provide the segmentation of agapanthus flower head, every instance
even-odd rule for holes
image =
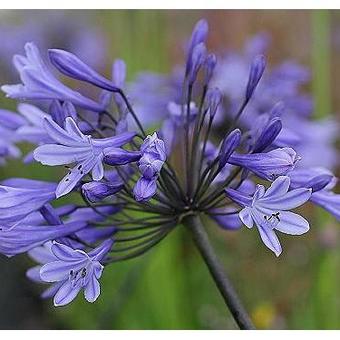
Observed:
[[[206,44],[208,24],[202,19],[194,28],[186,55],[185,65],[169,76],[143,75],[133,84],[126,84],[126,66],[123,60],[115,60],[110,77],[103,76],[72,53],[62,50],[48,50],[52,65],[64,74],[96,88],[101,94],[98,103],[89,99],[70,89],[55,77],[33,43],[26,44],[26,56],[15,56],[15,62],[23,84],[1,87],[10,97],[22,99],[38,99],[47,101],[48,109],[29,104],[19,104],[18,113],[0,112],[0,123],[13,131],[12,150],[17,139],[34,144],[34,151],[26,156],[24,161],[37,161],[43,165],[67,167],[67,173],[59,184],[26,179],[8,179],[0,187],[0,252],[8,256],[26,252],[39,264],[27,272],[29,278],[40,283],[52,283],[42,296],[53,297],[55,306],[67,305],[83,290],[87,301],[94,302],[100,294],[99,282],[104,266],[140,256],[154,247],[180,224],[191,231],[194,239],[204,257],[212,255],[205,246],[208,238],[200,221],[201,216],[209,217],[223,229],[242,232],[242,222],[249,228],[256,227],[264,244],[278,256],[283,252],[275,231],[299,236],[309,230],[309,221],[291,211],[309,201],[322,207],[340,219],[340,195],[332,193],[336,180],[329,170],[308,167],[306,140],[318,134],[318,143],[324,150],[331,142],[318,124],[308,120],[308,98],[299,95],[299,86],[308,79],[303,69],[294,64],[282,65],[263,78],[265,66],[265,42],[262,38],[247,45],[245,56],[229,55],[223,59],[207,50]],[[72,193],[71,199],[78,197],[72,204],[60,205],[58,199]],[[145,121],[145,117],[152,122],[161,129],[155,132]],[[6,153],[6,145],[0,143],[0,152]],[[207,265],[214,265],[211,257]],[[213,276],[221,271],[213,269]],[[304,113],[295,113],[300,108]]]

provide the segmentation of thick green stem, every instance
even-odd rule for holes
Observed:
[[[190,230],[196,245],[202,256],[211,274],[213,279],[233,317],[240,329],[255,329],[247,313],[239,299],[237,294],[224,270],[222,265],[216,255],[214,250],[211,245],[207,234],[203,226],[199,217],[195,215],[190,215],[185,218],[183,222]]]

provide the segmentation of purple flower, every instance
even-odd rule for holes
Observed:
[[[309,230],[309,223],[301,216],[288,210],[293,209],[303,204],[311,198],[311,189],[307,189],[303,188],[295,189],[289,191],[290,183],[289,177],[281,176],[275,180],[267,190],[262,185],[258,185],[253,197],[244,194],[233,189],[226,189],[227,196],[244,208],[239,214],[240,220],[249,228],[253,228],[254,222],[257,227],[261,238],[265,245],[270,249],[279,257],[282,251],[280,243],[274,231],[274,229],[287,234],[296,235],[301,235]]]
[[[219,169],[221,169],[225,166],[228,161],[228,160],[233,153],[240,144],[241,140],[241,132],[239,129],[235,129],[226,136],[222,143],[219,155]]]
[[[159,139],[156,132],[152,135],[149,135],[142,144],[140,149],[142,153],[142,157],[140,159],[138,163],[139,168],[144,178],[150,179],[158,175],[166,159],[165,146],[163,140]]]
[[[13,225],[31,213],[38,210],[47,203],[55,198],[55,191],[58,184],[34,180],[17,178],[12,179],[4,182],[4,184],[0,186],[0,221],[3,227]]]
[[[48,135],[44,127],[44,119],[49,117],[49,115],[37,107],[33,105],[25,103],[20,103],[17,108],[18,112],[26,119],[26,123],[22,126],[17,129],[16,133],[21,139],[34,144],[45,143],[53,141]]]
[[[193,65],[192,67],[193,61],[193,56],[194,50],[196,46],[202,43],[204,43],[207,38],[208,32],[208,24],[206,20],[202,19],[196,23],[196,24],[193,30],[189,44],[188,51],[186,70],[185,74],[187,75],[191,72]]]
[[[259,55],[254,58],[254,59],[251,65],[251,67],[247,86],[246,91],[246,99],[248,100],[250,99],[262,76],[265,69],[266,63],[265,59],[263,55]]]
[[[140,148],[142,156],[138,162],[138,166],[140,171],[142,175],[135,185],[133,191],[134,196],[137,201],[146,201],[150,200],[152,196],[156,193],[157,189],[157,180],[162,167],[166,159],[166,155],[165,146],[163,140],[159,139],[156,132],[152,135],[147,136]]]
[[[215,55],[213,54],[209,54],[206,58],[204,65],[204,84],[209,84],[211,79],[212,79],[213,74],[217,61],[217,59]]]
[[[28,251],[28,256],[40,265],[38,265],[33,267],[26,271],[26,275],[31,281],[38,283],[42,283],[46,284],[47,283],[41,280],[40,273],[41,266],[47,263],[58,260],[54,255],[51,250],[52,242],[50,241],[42,245],[34,248]],[[50,298],[55,295],[61,286],[61,283],[58,282],[53,284],[42,293],[41,296],[44,299]]]
[[[40,277],[44,282],[59,283],[60,286],[54,297],[54,306],[63,306],[73,301],[81,290],[84,289],[84,295],[86,300],[92,303],[100,296],[100,289],[99,280],[102,274],[104,267],[100,262],[104,259],[114,243],[110,239],[105,241],[99,246],[87,254],[81,250],[75,250],[65,245],[55,242],[51,247],[51,251],[56,259],[55,261],[49,262],[43,265],[40,270]]]
[[[325,189],[330,190],[334,187],[336,183],[336,179],[332,173],[328,170],[324,168],[298,168],[288,174],[291,180],[291,187],[296,188],[304,187],[305,188],[311,188],[314,193],[321,190]]]
[[[279,176],[287,174],[290,171],[294,169],[296,163],[300,158],[296,154],[294,150],[290,148],[280,148],[264,153],[242,154],[234,154],[229,157],[228,163],[246,168],[254,173],[258,176],[265,179],[272,181]]]
[[[135,133],[130,132],[109,138],[99,139],[92,139],[91,136],[85,135],[81,132],[74,121],[71,117],[67,117],[65,123],[65,129],[63,129],[57,124],[50,119],[45,119],[44,125],[48,135],[58,144],[45,144],[37,148],[34,152],[34,158],[43,164],[52,166],[76,163],[76,165],[62,180],[59,184],[56,190],[56,196],[57,198],[70,192],[83,177],[91,171],[93,180],[101,180],[104,175],[103,161],[104,153],[104,149],[110,147],[120,147],[128,142],[134,137]]]
[[[19,158],[21,155],[21,151],[15,144],[22,141],[21,137],[16,134],[16,130],[24,125],[25,125],[25,120],[13,112],[7,110],[1,109],[0,112],[0,164],[4,165],[7,158]]]
[[[204,63],[206,58],[206,48],[204,43],[199,43],[201,44],[196,45],[193,50],[191,60],[191,67],[189,70],[188,76],[189,84],[193,84],[196,80],[198,73],[200,69]]]
[[[11,256],[26,252],[51,240],[54,240],[69,235],[86,227],[86,223],[77,221],[58,225],[50,226],[19,224],[8,229],[0,230],[0,253],[1,253],[7,256]]]
[[[82,191],[88,201],[93,202],[93,203],[98,202],[109,196],[111,196],[120,191],[123,187],[124,186],[122,182],[114,183],[97,181],[93,181],[82,185]]]
[[[63,101],[69,101],[83,108],[97,112],[103,111],[103,107],[92,100],[69,88],[63,84],[54,76],[45,63],[42,58],[37,47],[32,43],[26,43],[25,48],[26,56],[16,55],[13,60],[16,68],[19,73],[22,83],[23,84],[11,85],[4,85],[0,88],[6,93],[8,97],[25,100],[29,99],[38,100],[50,100],[57,99]]]
[[[251,135],[252,143],[251,149],[253,153],[258,153],[262,152],[272,145],[275,140],[280,133],[282,129],[282,123],[280,117],[272,117],[266,114],[262,114],[264,115],[259,116],[254,125],[251,131]]]
[[[54,121],[59,125],[59,126],[64,127],[65,121],[67,117],[72,117],[75,121],[77,118],[77,113],[72,103],[68,102],[64,102],[63,104],[59,101],[57,100],[53,100],[49,108],[49,113]]]
[[[104,149],[104,156],[103,160],[105,164],[112,165],[124,165],[129,163],[138,161],[141,157],[141,153],[138,151],[128,151],[121,148],[113,147],[109,147]]]
[[[236,230],[240,229],[242,225],[239,218],[238,213],[239,212],[234,212],[235,210],[234,208],[228,207],[226,208],[220,208],[211,210],[210,213],[211,218],[223,229],[228,230]]]
[[[113,84],[118,88],[122,89],[125,87],[126,73],[126,65],[124,61],[120,59],[116,59],[112,66],[112,76]],[[121,96],[115,93],[114,97],[115,101],[122,112],[126,111],[125,110],[125,105],[123,100]]]
[[[214,118],[214,117],[218,111],[218,109],[222,101],[222,95],[221,91],[217,88],[209,89],[209,90],[207,94],[207,98],[209,110],[209,115],[212,117],[210,118]]]
[[[133,190],[134,197],[136,201],[147,201],[151,199],[155,194],[157,190],[157,177],[152,178],[148,179],[144,177],[140,177],[138,181],[136,183]]]
[[[161,130],[160,135],[163,140],[165,144],[167,154],[171,154],[170,153],[178,140],[178,129],[184,126],[187,110],[187,105],[180,105],[172,101],[167,104],[167,110],[169,113],[168,117],[163,122]],[[193,122],[197,116],[198,110],[194,102],[191,102],[189,109],[189,125]]]
[[[116,92],[118,89],[113,83],[105,78],[99,74],[73,54],[64,50],[56,49],[51,49],[48,51],[51,62],[59,71],[68,76],[79,80],[87,82],[104,89],[110,91]]]
[[[321,207],[333,215],[338,220],[340,220],[340,195],[331,191],[337,183],[337,180],[334,176],[329,170],[322,168],[307,168],[305,169],[296,169],[291,173],[289,175],[291,179],[292,186],[297,188],[302,187],[308,187],[312,188],[313,192],[310,201],[317,205]]]

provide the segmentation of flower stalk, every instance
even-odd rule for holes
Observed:
[[[201,222],[200,218],[196,215],[189,215],[183,221],[190,231],[191,231],[193,239],[200,253],[210,272],[212,277],[224,300],[235,321],[241,330],[250,330],[255,328],[251,320],[241,302],[233,286],[224,270],[223,266],[217,257],[213,248],[210,243],[208,236]]]

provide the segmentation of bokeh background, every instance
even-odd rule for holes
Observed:
[[[140,70],[167,72],[183,60],[183,46],[197,20],[204,17],[210,22],[209,46],[211,50],[241,49],[246,39],[259,32],[268,32],[273,40],[267,57],[270,64],[287,59],[293,59],[311,68],[313,76],[308,88],[315,97],[315,120],[340,111],[340,12],[334,11],[160,11],[118,11],[110,10],[92,11],[8,10],[0,12],[0,79],[2,84],[13,82],[16,78],[11,65],[12,54],[22,52],[25,41],[34,41],[42,48],[66,48],[76,52],[100,71],[109,74],[112,61],[116,58],[123,58],[127,62],[129,79],[133,79]],[[50,301],[44,301],[39,298],[41,287],[28,281],[24,275],[31,261],[22,255],[11,259],[0,258],[0,329],[230,329],[236,327],[204,265],[185,230],[179,229],[144,257],[108,267],[103,274],[101,298],[94,304],[87,304],[80,295],[70,306],[55,309]],[[215,247],[256,326],[263,329],[340,329],[340,263],[339,224],[316,208],[308,208],[303,212],[310,219],[312,228],[309,233],[298,238],[280,236],[285,251],[278,259],[261,244],[256,234],[243,229],[235,232],[224,232],[212,224],[206,225]],[[47,179],[57,178],[59,170],[33,165],[24,168],[18,161],[9,161],[9,167],[0,167],[0,179],[12,176],[18,176]],[[15,110],[15,103],[0,94],[0,106]]]

